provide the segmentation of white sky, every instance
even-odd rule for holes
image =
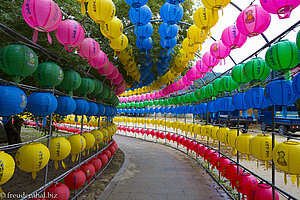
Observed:
[[[292,11],[290,18],[280,20],[277,15],[271,14],[271,23],[267,30],[264,33],[268,40],[271,40],[295,23],[300,20],[300,6]],[[235,23],[240,11],[238,10],[230,4],[223,9],[224,14],[222,17],[222,13],[223,12],[219,11],[219,20],[217,24],[211,29],[212,36],[217,40],[221,39],[222,31],[227,27]],[[241,48],[237,49],[231,51],[231,55],[234,60],[238,63],[246,58],[252,54],[260,48],[267,42],[263,39],[261,35],[250,38],[248,38],[245,44]],[[215,72],[223,72],[230,68],[234,66],[234,64],[229,57],[226,60],[226,65],[217,65],[214,69]],[[252,1],[248,0],[231,0],[238,6],[243,10],[248,6],[249,6]],[[205,42],[201,51],[202,55],[209,50],[210,46],[214,42],[211,38],[207,38]],[[295,31],[291,31],[285,38],[295,42],[297,33],[300,29],[298,26]],[[265,53],[267,49],[261,52],[258,56],[264,58]],[[260,4],[259,0],[255,0],[254,4]]]

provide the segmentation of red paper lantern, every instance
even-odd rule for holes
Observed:
[[[64,178],[64,182],[68,188],[74,190],[78,189],[83,186],[86,180],[86,176],[85,176],[84,172],[78,169],[75,169]]]
[[[135,131],[136,133],[140,133],[140,129],[136,128]]]
[[[195,151],[195,142],[194,141],[190,141],[190,143],[188,145],[188,149],[192,151]]]
[[[235,181],[235,186],[238,191],[242,194],[248,196],[252,188],[256,187],[256,186],[258,183],[257,179],[255,177],[248,173],[243,173],[238,175]]]
[[[110,151],[107,149],[102,152],[109,158],[107,159],[110,159],[112,155]]]
[[[228,166],[231,162],[228,158],[224,157],[219,157],[221,158],[217,159],[217,163],[216,167],[222,174],[223,176],[223,172],[226,166]]]
[[[198,157],[200,153],[200,150],[203,145],[202,145],[199,143],[198,142],[195,146],[195,152],[197,155]]]
[[[147,129],[146,132],[147,137],[151,132],[151,130]]]
[[[128,132],[132,131],[131,130],[130,126],[129,128],[128,126],[126,130],[128,131],[126,132]]]
[[[87,180],[88,180],[88,184],[90,182],[90,180],[89,182],[90,178],[94,176],[95,172],[95,168],[92,164],[88,163],[84,163],[84,164],[80,166],[80,170],[81,170],[83,171],[85,175]]]
[[[102,166],[105,166],[107,163],[109,159],[108,159],[107,155],[102,152],[102,153],[99,154],[98,157],[101,161],[102,162]]]
[[[110,154],[114,155],[116,151],[116,147],[113,145],[112,145],[107,149],[112,153]]]
[[[212,166],[213,170],[217,165],[217,161],[219,158],[219,153],[217,152],[213,152],[210,157],[210,160],[209,161]]]
[[[160,133],[160,136],[158,136],[162,139],[165,139],[165,134],[164,133]]]
[[[140,132],[143,136],[145,134],[145,130],[144,129],[140,129]]]
[[[176,142],[177,138],[177,136],[178,135],[174,134],[171,136],[171,140],[174,142]]]
[[[199,153],[201,157],[204,157],[205,156],[205,152],[208,148],[206,146],[202,145],[199,150],[200,152]]]
[[[182,136],[177,136],[176,141],[178,144],[179,145],[182,138]]]
[[[94,158],[92,159],[88,162],[94,166],[96,172],[98,172],[102,167],[102,163],[100,159],[98,158]]]
[[[273,200],[273,196],[272,187],[268,185],[261,183],[259,184],[251,190],[249,196],[248,195],[248,200]],[[275,199],[278,200],[279,200],[279,196],[277,191],[275,189]]]
[[[47,200],[58,200],[56,199],[63,200],[68,200],[70,195],[70,193],[69,188],[65,185],[61,183],[54,183],[49,186],[49,187],[45,189],[45,195]]]
[[[228,165],[223,170],[224,177],[226,178],[230,181],[230,185],[233,187],[231,188],[235,187],[235,181],[238,175],[239,174],[242,174],[243,172],[240,166],[238,171],[237,167],[239,167],[236,164],[232,163]],[[239,171],[239,173],[237,172]]]
[[[171,134],[172,133],[168,133],[166,136],[167,140],[170,141],[172,137]],[[172,139],[172,141],[173,141],[173,140]]]
[[[186,140],[185,136],[184,138],[183,136],[180,140],[180,144],[183,145],[185,144]]]
[[[187,148],[188,148],[188,146],[191,141],[192,140],[186,139],[183,145]]]
[[[155,134],[155,135],[158,139],[160,136],[160,131],[156,131]]]
[[[210,162],[210,157],[212,154],[212,153],[216,152],[212,149],[207,149],[206,151],[205,149],[204,156],[204,160]]]

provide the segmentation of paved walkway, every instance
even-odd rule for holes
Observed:
[[[157,200],[216,200],[229,199],[224,192],[201,167],[193,159],[186,155],[171,148],[158,144],[148,142],[137,139],[124,137],[125,136],[114,136],[120,148],[125,154],[126,159],[123,166],[102,194],[97,200],[146,200],[150,199]]]

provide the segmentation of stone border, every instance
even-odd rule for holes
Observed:
[[[129,164],[129,161],[131,157],[132,156],[125,151],[120,148],[119,149],[123,151],[124,155],[124,161],[122,166],[119,171],[118,171],[114,177],[106,187],[99,197],[98,196],[97,200],[107,200],[115,188],[123,174],[124,174]]]

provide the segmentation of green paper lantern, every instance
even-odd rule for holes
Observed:
[[[64,73],[61,67],[56,64],[57,63],[51,62],[45,62],[40,64],[39,64],[37,69],[34,73],[34,77],[36,81],[40,86],[47,87],[54,87],[59,85],[62,81],[64,77]]]
[[[159,105],[159,101],[158,100],[154,100],[154,105]]]
[[[159,99],[158,103],[160,106],[164,105],[163,99]]]
[[[202,90],[198,89],[194,92],[196,98],[199,100],[203,99],[202,95],[201,97],[201,92],[200,91]]]
[[[107,97],[103,99],[106,103],[110,103],[110,102],[114,95],[113,91],[109,88],[108,89],[108,96]]]
[[[148,103],[149,106],[151,106],[155,103],[154,102],[150,100]]]
[[[148,102],[150,101],[144,101],[144,106],[148,106],[149,105]]]
[[[146,106],[145,105],[144,102],[139,102],[139,106],[142,107]]]
[[[246,63],[244,66],[244,75],[249,79],[256,82],[263,81],[269,76],[271,69],[268,67],[266,63],[262,58],[258,57],[259,58],[254,58]]]
[[[18,83],[19,81],[20,83],[20,78],[26,77],[34,73],[36,70],[38,66],[38,58],[35,52],[31,49],[24,45],[20,45],[18,44],[16,45],[10,45],[5,47],[0,50],[0,68],[7,74],[13,76],[14,81]]]
[[[60,84],[59,87],[65,91],[67,91],[71,94],[69,95],[72,96],[74,90],[78,89],[81,84],[81,80],[82,81],[80,76],[77,72],[73,70],[68,70],[70,71],[64,71],[64,76],[63,80]]]
[[[207,98],[205,91],[206,86],[204,86],[200,88],[200,94],[202,98],[202,99]]]
[[[299,30],[296,37],[296,43],[299,50],[300,50],[300,30]]]
[[[103,90],[99,93],[97,97],[101,100],[104,101],[107,97],[108,99],[109,93],[109,89],[105,86],[103,86]]]
[[[178,104],[181,102],[181,98],[182,97],[178,96],[176,97],[175,98],[175,103]]]
[[[209,97],[214,97],[218,95],[218,92],[214,89],[213,84],[210,84],[206,86],[205,91],[206,95],[204,96]]]
[[[218,78],[213,81],[213,85],[214,89],[218,92],[222,92],[222,90],[220,86],[220,82],[221,78]]]
[[[237,90],[238,85],[232,78],[230,75],[226,75],[228,76],[223,76],[220,81],[220,86],[222,91],[225,92],[231,92],[235,90],[236,88]]]
[[[93,79],[94,85],[95,85],[94,89],[92,93],[92,95],[96,96],[100,93],[101,93],[103,89],[103,85],[102,82],[101,82],[97,79]]]
[[[170,103],[169,99],[165,99],[164,101],[164,105],[167,105],[165,106],[170,105]]]
[[[93,92],[95,87],[94,82],[92,79],[88,78],[82,78],[81,84],[80,85],[76,90],[78,93],[85,96],[92,93]]]
[[[286,40],[282,41],[277,42],[268,49],[265,55],[265,61],[268,66],[275,71],[284,72],[287,80],[291,80],[290,69],[292,69],[298,65],[300,61],[300,51],[297,46],[296,43]]]
[[[192,95],[192,102],[197,102],[198,100],[196,97],[195,93],[190,94]]]
[[[243,72],[244,68],[244,65],[246,64],[242,63],[237,65],[232,69],[231,75],[232,79],[239,84],[242,83],[247,83],[251,80],[249,79],[245,76]]]

